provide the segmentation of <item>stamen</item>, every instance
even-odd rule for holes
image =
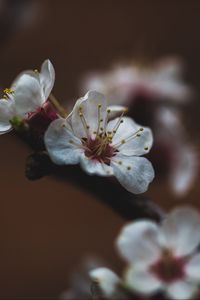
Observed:
[[[140,137],[141,135],[142,134],[137,132],[142,132],[143,130],[143,128],[141,128],[134,133],[125,139],[122,140],[118,143],[114,145],[113,146],[113,147],[118,148],[126,143],[127,143],[131,140],[137,137]]]
[[[117,123],[113,129],[112,131],[113,133],[113,137],[115,135],[117,131],[120,126],[124,121],[123,119],[122,119],[126,111],[124,110],[119,118],[118,122]]]
[[[82,111],[82,107],[80,107],[79,110],[79,115],[84,129],[87,136],[88,138],[89,136],[89,130],[90,126],[87,124],[86,120]]]
[[[105,118],[104,129],[105,133],[106,131],[107,125],[108,123],[109,115],[111,112],[111,110],[109,109],[107,109],[106,120]]]
[[[128,166],[127,169],[129,172],[131,170],[131,166]]]
[[[98,124],[97,131],[96,135],[99,135],[99,131],[101,126],[101,119],[102,121],[101,114],[101,109],[102,105],[100,104],[98,104]]]

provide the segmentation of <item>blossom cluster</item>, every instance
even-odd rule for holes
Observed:
[[[129,117],[125,117],[126,108],[117,106],[108,106],[107,101],[104,95],[96,91],[90,91],[83,97],[77,101],[72,111],[67,117],[63,116],[61,106],[55,103],[55,98],[51,93],[54,84],[55,76],[55,72],[51,62],[48,60],[43,63],[41,68],[41,72],[35,71],[26,71],[19,75],[9,89],[4,90],[5,94],[3,99],[0,100],[0,128],[1,134],[8,132],[14,127],[20,128],[23,127],[30,129],[43,137],[46,148],[50,157],[55,164],[62,165],[67,165],[80,164],[83,169],[89,174],[94,174],[102,176],[115,176],[125,189],[136,194],[145,192],[148,188],[149,183],[154,179],[154,170],[149,160],[141,156],[149,152],[153,143],[153,137],[150,128],[141,126]],[[113,119],[110,117],[113,112],[120,112],[120,116]]]
[[[107,73],[91,77],[85,81],[86,94],[76,101],[71,112],[60,104],[52,93],[55,80],[55,71],[51,62],[47,59],[42,65],[40,70],[30,70],[23,72],[15,79],[10,88],[5,88],[3,97],[0,101],[0,135],[7,133],[13,129],[18,135],[22,134],[40,141],[39,149],[45,153],[55,166],[79,165],[89,175],[96,175],[109,178],[114,177],[127,192],[128,195],[145,193],[156,175],[150,159],[156,167],[156,173],[164,162],[169,170],[170,183],[173,190],[180,195],[188,191],[197,175],[197,156],[191,144],[184,138],[185,134],[183,124],[176,105],[186,103],[193,91],[180,80],[180,66],[178,62],[159,63],[152,69],[143,69],[132,65],[115,69]],[[149,219],[143,218],[124,226],[116,242],[116,247],[119,253],[126,263],[126,270],[121,277],[106,267],[95,268],[88,273],[100,296],[94,295],[93,299],[146,299],[160,293],[171,299],[179,299],[186,300],[199,295],[200,279],[200,214],[194,209],[190,207],[180,207],[175,209],[161,219],[159,223]],[[71,290],[65,295],[78,295]],[[147,106],[143,106],[145,100]],[[139,107],[137,103],[139,98]]]

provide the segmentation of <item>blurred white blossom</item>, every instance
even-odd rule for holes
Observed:
[[[126,225],[122,230],[117,240],[117,249],[128,265],[122,280],[110,270],[103,268],[95,269],[90,272],[91,278],[97,282],[106,296],[112,298],[114,292],[116,293],[120,285],[129,291],[136,292],[142,295],[151,296],[158,292],[162,292],[170,299],[184,300],[194,298],[199,291],[200,277],[200,254],[198,248],[200,241],[200,214],[193,208],[183,206],[175,209],[170,213],[166,217],[159,225],[149,220],[140,220]]]
[[[113,108],[108,108],[106,98],[101,94],[95,91],[91,91],[77,101],[71,114],[65,119],[60,118],[51,123],[45,135],[45,144],[52,161],[56,164],[64,165],[80,163],[83,169],[90,174],[95,174],[103,176],[110,176],[114,175],[127,190],[134,193],[141,193],[146,191],[149,184],[154,178],[154,171],[150,162],[145,158],[140,156],[148,153],[152,146],[153,140],[152,133],[150,129],[146,127],[142,127],[137,124],[130,118],[124,116],[125,111],[122,112],[121,116],[113,120],[109,121],[109,116]]]
[[[81,84],[81,90],[84,92],[93,89],[103,93],[107,96],[111,104],[132,104],[138,95],[144,96],[150,100],[157,100],[162,102],[166,100],[182,103],[188,100],[192,97],[193,93],[192,89],[182,80],[182,65],[180,59],[170,58],[165,59],[162,59],[155,63],[149,66],[143,66],[136,63],[124,64],[119,65],[106,72],[94,72],[86,75]]]

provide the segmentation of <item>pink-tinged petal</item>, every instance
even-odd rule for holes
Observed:
[[[169,298],[169,299],[178,300],[189,300],[193,298],[198,289],[197,285],[194,284],[190,282],[182,281],[178,281],[168,286],[166,291]]]
[[[15,110],[14,109],[14,102],[10,99],[0,99],[0,134],[3,134],[11,130],[12,126],[9,121],[11,120],[14,115]]]
[[[192,257],[188,262],[185,268],[185,272],[186,274],[189,278],[189,280],[195,281],[199,283],[200,283],[200,255],[199,253],[193,256]]]
[[[46,101],[48,98],[53,88],[55,80],[55,71],[53,66],[50,60],[45,60],[42,65],[40,75],[39,73],[40,82],[43,92],[44,97],[44,101]]]
[[[149,221],[143,220],[145,221],[137,221],[124,226],[116,242],[117,248],[122,257],[130,263],[138,265],[147,267],[148,265],[152,264],[157,261],[160,257],[161,251],[158,242],[159,229],[155,222]]]
[[[75,164],[79,163],[81,155],[82,155],[83,151],[81,148],[81,141],[75,137],[65,121],[65,119],[58,119],[54,121],[53,121],[48,128],[45,134],[45,144],[50,157],[55,164],[56,164],[62,165]]]
[[[93,175],[108,176],[112,176],[113,174],[113,168],[109,166],[106,164],[102,163],[97,160],[90,159],[85,156],[86,155],[82,155],[80,162],[81,166],[83,169],[83,170],[87,172],[88,174]]]
[[[103,128],[107,113],[106,108],[107,110],[107,103],[106,99],[104,95],[95,91],[89,91],[85,96],[77,101],[72,112],[69,117],[73,130],[76,136],[80,138],[87,137],[88,132],[90,136],[94,136],[94,132],[98,132],[98,128],[102,127]],[[83,113],[83,117],[81,118],[79,113]],[[104,120],[103,121],[99,124],[100,120]]]
[[[112,271],[107,268],[102,267],[102,268],[95,269],[89,272],[91,278],[94,282],[98,284],[98,285],[101,289],[104,295],[108,297],[112,296],[115,293],[117,286],[120,282],[121,281],[119,277]]]
[[[145,295],[151,295],[160,290],[162,290],[163,287],[161,281],[157,278],[150,272],[146,269],[143,269],[132,266],[133,267],[130,267],[125,275],[125,280],[126,284],[131,290],[136,291]]]
[[[42,98],[42,92],[40,84],[37,78],[32,76],[28,74],[22,74],[22,75],[18,77],[13,86],[14,91],[14,95],[13,95],[15,103],[15,107],[18,115],[22,116],[30,112],[32,112],[42,105],[44,102]]]
[[[135,155],[138,156],[143,155],[149,152],[152,146],[153,142],[153,137],[151,129],[147,127],[143,127],[134,122],[131,118],[125,117],[123,117],[123,123],[121,123],[116,133],[113,138],[113,145],[117,145],[119,150],[121,154],[129,156]],[[119,117],[114,120],[110,121],[107,127],[107,131],[113,131],[116,127],[119,121]]]
[[[149,160],[143,157],[126,156],[122,155],[116,155],[111,161],[111,165],[113,169],[114,174],[123,187],[129,191],[135,194],[138,194],[143,193],[147,190],[150,183],[151,183],[155,176],[153,167]]]
[[[178,257],[186,256],[190,254],[197,248],[200,243],[200,213],[193,208],[189,207],[182,207],[174,209],[171,213],[170,212],[162,224],[161,231],[161,242],[163,246],[169,249],[173,250],[174,254]]]

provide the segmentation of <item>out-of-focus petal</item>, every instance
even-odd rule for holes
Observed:
[[[117,286],[120,282],[120,278],[112,271],[107,268],[102,268],[95,269],[91,271],[90,270],[90,275],[91,279],[95,281],[95,283],[97,283],[101,289],[104,295],[108,297],[112,296],[115,292]]]
[[[147,267],[159,259],[161,252],[158,242],[159,229],[157,225],[151,221],[139,221],[131,223],[125,226],[122,230],[117,240],[117,248],[123,258],[127,260],[129,263],[141,266]]]
[[[185,270],[186,274],[189,278],[189,279],[197,282],[200,283],[200,254],[197,254],[195,255],[190,259],[186,265]]]
[[[196,293],[198,289],[197,285],[193,284],[190,282],[183,281],[179,281],[169,285],[169,287],[167,289],[167,293],[169,298],[175,300],[188,300],[192,299],[195,294]]]
[[[161,281],[157,278],[150,272],[146,269],[142,269],[136,268],[134,266],[129,268],[125,276],[125,281],[128,287],[134,291],[140,292],[141,293],[150,295],[162,289],[162,285]]]
[[[200,243],[200,213],[196,210],[190,207],[186,207],[175,208],[171,213],[167,215],[162,224],[161,231],[161,242],[163,246],[174,251],[174,254],[178,257],[185,256],[191,254],[197,247]]]

